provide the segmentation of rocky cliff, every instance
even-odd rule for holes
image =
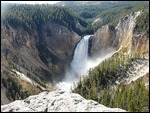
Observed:
[[[91,44],[90,55],[96,57],[96,56],[98,57],[105,54],[106,53],[110,53],[108,52],[112,51],[113,47],[113,42],[116,36],[114,27],[108,26],[110,25],[106,25],[97,30],[93,37],[91,38],[90,42]]]
[[[98,29],[96,33],[94,34],[93,39],[92,37],[90,41],[91,45],[90,52],[89,52],[91,56],[101,55],[105,53],[107,53],[113,50],[123,50],[124,52],[125,53],[130,54],[135,52],[139,52],[139,50],[141,54],[144,53],[148,53],[149,49],[148,50],[149,45],[148,40],[149,42],[149,28],[147,28],[147,30],[142,33],[136,32],[135,28],[136,24],[136,18],[143,12],[139,11],[138,12],[134,12],[129,15],[126,16],[120,19],[119,22],[115,28],[111,26],[107,25],[102,27],[103,28]]]
[[[120,19],[118,25],[116,27],[116,38],[114,42],[115,43],[119,42],[118,43],[118,48],[126,48],[129,53],[131,53],[132,44],[133,34],[134,29],[136,24],[135,25],[136,19],[140,14],[142,12],[138,11],[140,12],[136,12],[129,15]]]
[[[47,89],[52,90],[52,84],[55,80],[56,81],[61,78],[65,69],[65,66],[71,61],[74,49],[75,46],[80,39],[80,38],[76,33],[61,25],[54,22],[48,21],[40,27],[39,26],[39,30],[35,31],[34,31],[30,34],[24,29],[20,28],[22,27],[15,28],[9,25],[2,24],[1,29],[1,61],[2,69],[1,67],[2,80],[2,84],[1,91],[5,92],[4,95],[7,95],[7,97],[10,97],[9,100],[12,100],[8,90],[9,88],[11,92],[14,89],[11,89],[13,82],[18,88],[17,84],[20,84],[22,88],[19,90],[25,90],[29,92],[31,94],[36,94],[42,90]],[[22,75],[22,74],[33,81],[39,85],[34,85],[26,80],[27,79],[21,79]],[[12,83],[6,85],[8,81],[9,79]],[[21,75],[17,74],[21,72]],[[33,87],[35,91],[32,90]],[[6,102],[2,102],[3,104]],[[14,69],[15,71],[12,70]],[[6,89],[6,93],[5,90]]]
[[[43,92],[37,95],[30,96],[27,98],[23,100],[17,100],[7,105],[2,105],[1,107],[1,111],[4,112],[40,112],[126,112],[125,110],[117,108],[109,108],[103,105],[99,104],[96,102],[92,100],[87,100],[82,97],[78,94],[61,91],[54,91],[52,92]]]

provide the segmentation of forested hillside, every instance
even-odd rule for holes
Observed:
[[[149,26],[149,7],[144,9],[142,14],[137,18],[136,24],[135,31],[139,32],[143,32],[147,30],[148,30]]]
[[[73,30],[80,35],[85,34],[91,34],[99,28],[104,25],[109,24],[115,26],[118,22],[120,18],[129,14],[132,12],[135,12],[148,7],[148,6],[147,2],[125,2],[119,3],[121,2],[115,3],[110,3],[104,2],[104,3],[92,5],[90,7],[86,5],[82,7],[78,6],[71,7],[71,6],[62,7],[49,5],[33,5],[35,6],[29,5],[16,5],[18,4],[12,5],[8,4],[2,5],[2,8],[7,12],[4,17],[2,14],[2,22],[4,19],[5,23],[9,23],[11,26],[16,27],[19,25],[30,33],[31,31],[38,30],[41,25],[45,22],[49,20],[51,20],[67,27],[72,30]],[[93,21],[99,18],[101,21],[97,23],[92,25]],[[78,21],[81,26],[79,27],[77,24]],[[5,7],[9,7],[6,11]],[[27,12],[30,11],[30,13]]]
[[[73,86],[76,88],[72,91],[80,94],[84,97],[88,99],[92,99],[99,102],[100,103],[110,107],[117,107],[130,111],[148,111],[148,108],[149,104],[147,100],[149,99],[149,92],[146,88],[142,82],[136,82],[131,85],[125,85],[126,81],[120,81],[122,80],[128,76],[128,72],[132,65],[130,64],[134,61],[138,59],[141,59],[139,55],[137,54],[130,56],[124,56],[122,53],[115,56],[104,61],[98,66],[95,68],[90,70],[88,74],[88,75],[81,79],[80,80],[76,86]],[[116,86],[118,82],[115,81],[119,80],[119,84],[116,88]]]
[[[139,2],[133,1],[128,2],[124,1],[120,1],[122,2],[115,2],[110,3],[104,2],[96,5],[96,4],[89,6],[91,7],[85,5],[84,7],[78,6],[70,7],[68,6],[72,13],[86,20],[87,22],[92,24],[94,20],[98,19],[99,17],[100,21],[100,22],[97,23],[90,27],[93,27],[95,31],[100,27],[104,25],[109,24],[114,26],[118,23],[119,19],[131,13],[131,12],[135,12],[143,9],[147,9],[147,7],[149,7],[148,3],[144,1]]]
[[[3,16],[2,17],[2,22],[6,24],[8,24],[15,28],[20,27],[24,28],[26,30],[31,34],[31,32],[34,32],[35,30],[39,30],[39,26],[40,28],[42,23],[43,24],[46,22],[51,20],[52,21],[62,25],[70,29],[71,30],[73,30],[79,34],[81,34],[80,28],[77,28],[76,24],[78,21],[80,25],[84,27],[87,27],[87,23],[82,19],[76,17],[69,12],[67,8],[60,7],[48,5],[15,5],[5,4],[7,5],[2,7],[8,7],[6,14]],[[30,10],[30,14],[29,12]]]

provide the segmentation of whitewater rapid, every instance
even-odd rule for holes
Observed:
[[[77,45],[74,52],[73,60],[72,60],[70,69],[66,71],[65,77],[62,81],[62,82],[57,83],[56,86],[56,90],[62,90],[70,92],[73,87],[73,85],[77,83],[81,76],[82,79],[83,76],[88,74],[88,70],[91,68],[93,68],[98,65],[105,59],[111,56],[113,54],[111,53],[106,55],[105,57],[101,58],[100,57],[95,59],[94,60],[89,58],[88,55],[88,50],[89,40],[91,36],[94,36],[92,35],[87,35],[83,37]]]

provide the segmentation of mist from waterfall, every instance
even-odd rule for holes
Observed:
[[[67,70],[65,76],[65,77],[62,82],[60,82],[56,84],[56,90],[63,90],[71,92],[69,91],[71,91],[71,87],[73,87],[73,83],[79,82],[78,81],[82,76],[87,75],[88,71],[90,68],[94,68],[96,66],[103,60],[107,57],[111,56],[109,55],[104,58],[102,58],[100,57],[95,59],[94,57],[94,59],[88,58],[88,50],[89,40],[91,36],[94,36],[92,35],[87,35],[83,37],[77,45],[75,49],[73,59],[71,63],[70,69]]]

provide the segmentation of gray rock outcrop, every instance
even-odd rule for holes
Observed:
[[[126,112],[125,110],[117,108],[109,108],[96,102],[92,100],[87,100],[82,97],[78,94],[73,93],[69,92],[59,91],[54,91],[52,92],[43,92],[37,95],[30,96],[27,98],[23,100],[17,100],[11,103],[6,105],[2,105],[1,107],[1,111],[4,112],[41,112],[97,112]]]

